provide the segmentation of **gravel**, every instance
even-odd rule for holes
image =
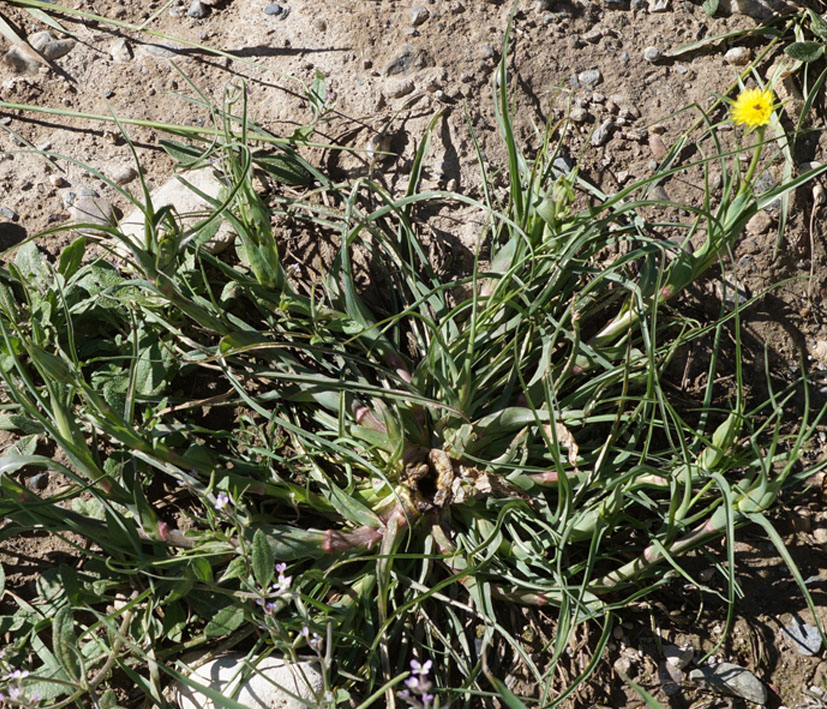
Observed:
[[[16,221],[19,219],[19,215],[13,210],[5,206],[0,206],[0,216],[7,219],[11,221]]]

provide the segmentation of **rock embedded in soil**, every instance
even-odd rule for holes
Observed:
[[[116,184],[123,186],[134,180],[138,175],[138,171],[131,164],[118,169],[112,173],[111,178]]]
[[[302,709],[307,706],[316,704],[323,690],[323,679],[315,662],[303,661],[295,663],[277,656],[270,656],[255,663],[255,670],[248,673],[242,671],[247,664],[244,654],[238,653],[219,657],[199,667],[189,675],[190,679],[228,697],[234,697],[236,702],[250,709]],[[169,698],[181,709],[217,709],[217,705],[205,694],[179,680],[172,686]],[[249,674],[249,678],[242,682],[241,674]]]
[[[682,669],[690,663],[694,657],[694,649],[690,646],[682,648],[675,645],[667,644],[662,648],[665,661],[678,669]]]
[[[781,633],[792,647],[800,654],[806,656],[811,656],[815,655],[820,651],[822,643],[821,636],[817,628],[811,625],[800,623],[794,621],[791,625],[783,626]]]
[[[133,57],[133,53],[131,48],[127,41],[123,38],[120,38],[112,43],[109,49],[109,53],[114,62],[121,63],[127,63],[131,61]]]
[[[745,668],[728,662],[722,662],[712,667],[704,667],[693,670],[689,673],[689,679],[693,681],[706,684],[720,692],[762,705],[766,704],[768,694],[766,686],[751,672]]]
[[[205,19],[209,14],[209,8],[199,0],[193,0],[187,11],[187,16],[197,19]]]
[[[387,94],[388,95],[393,98],[399,98],[407,95],[413,92],[415,87],[413,81],[409,79],[395,79],[388,82],[386,90]]]
[[[669,0],[648,0],[649,13],[666,12],[669,8]]]
[[[53,60],[57,59],[69,53],[75,45],[75,41],[70,39],[62,40],[57,40],[47,31],[42,31],[32,34],[29,38],[29,42],[31,46],[43,55],[46,59]]]
[[[416,27],[424,23],[430,16],[428,9],[423,6],[418,6],[411,8],[409,18],[412,26]]]
[[[599,69],[593,69],[580,72],[577,76],[578,82],[584,86],[591,87],[598,85],[602,80],[602,75]]]
[[[75,200],[70,209],[71,221],[90,224],[98,224],[102,226],[111,226],[114,222],[114,212],[112,206],[106,199],[91,195],[82,195]],[[86,235],[103,235],[107,233],[97,229],[86,227],[75,230]]]
[[[151,193],[151,199],[154,210],[169,204],[175,208],[176,219],[183,230],[189,229],[207,217],[215,208],[184,184],[184,180],[200,192],[214,199],[220,199],[222,185],[214,175],[211,167],[186,172],[177,177],[173,177]],[[145,214],[139,209],[135,209],[120,222],[120,231],[136,245],[142,245],[145,238]],[[208,253],[217,254],[227,248],[233,240],[235,233],[226,221],[222,222],[216,233],[203,247]],[[121,249],[121,257],[128,257],[128,253]]]
[[[4,62],[16,73],[36,73],[42,64],[36,55],[30,49],[16,44],[3,55]]]

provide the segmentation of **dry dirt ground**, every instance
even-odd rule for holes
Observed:
[[[403,189],[416,145],[434,115],[442,109],[427,160],[425,185],[478,195],[480,173],[470,131],[476,132],[488,166],[502,166],[504,154],[497,133],[492,87],[511,3],[483,0],[288,0],[272,15],[265,0],[226,0],[209,9],[205,18],[192,18],[182,1],[71,0],[75,9],[119,20],[120,27],[78,16],[58,15],[78,42],[52,69],[20,74],[0,63],[1,101],[100,115],[200,126],[211,124],[211,112],[197,101],[196,89],[219,104],[232,86],[246,85],[250,118],[276,135],[289,135],[313,118],[306,90],[318,71],[326,78],[330,111],[315,140],[364,149],[376,135],[389,135],[392,156],[377,162],[328,150],[312,153],[322,169],[357,175],[371,171],[392,189]],[[757,19],[738,12],[710,18],[699,4],[682,0],[519,2],[508,61],[519,138],[528,150],[537,145],[535,128],[570,115],[578,120],[562,126],[562,155],[608,193],[654,172],[665,150],[722,94],[730,90],[742,67],[730,65],[724,54],[735,45],[757,57],[770,40],[763,34],[735,36],[671,57],[669,52],[698,40],[757,27]],[[657,674],[664,644],[688,645],[752,669],[770,688],[770,706],[822,706],[804,691],[827,682],[827,661],[798,654],[780,638],[779,629],[797,613],[804,622],[813,620],[790,574],[765,537],[753,530],[743,531],[736,552],[741,588],[733,633],[716,648],[726,617],[721,576],[713,576],[705,590],[673,583],[669,592],[626,612],[603,667],[575,702],[585,706],[633,706],[641,704],[618,670],[673,707],[741,706],[743,701],[713,695],[681,680],[677,692],[667,696]],[[115,124],[102,120],[0,108],[0,239],[2,249],[70,220],[70,203],[91,190],[124,214],[132,208],[127,199],[87,169],[123,182],[133,159]],[[815,360],[807,359],[827,335],[823,297],[827,273],[821,209],[808,189],[794,198],[787,229],[776,254],[778,210],[765,212],[750,224],[734,255],[741,287],[751,294],[784,279],[788,281],[747,310],[745,365],[760,379],[766,341],[770,364],[780,382],[794,375],[802,357],[813,370],[817,404],[825,400]],[[827,558],[820,543],[827,538],[818,493],[791,498],[776,519],[813,593],[822,621],[827,620]],[[431,226],[435,252],[450,267],[471,255],[481,228],[476,214],[454,209],[434,216]],[[11,582],[22,584],[61,551],[34,537],[8,543],[0,554]],[[141,169],[150,189],[172,176],[172,161],[158,146],[162,133],[133,123],[123,127],[136,146]],[[688,172],[657,185],[657,197],[692,203],[702,197],[697,174]],[[818,130],[796,144],[798,163],[820,159],[822,137]],[[718,310],[715,276],[691,295],[694,308]],[[72,238],[68,231],[41,236],[38,243],[53,256]],[[26,34],[45,29],[24,13],[0,4]],[[690,140],[678,159],[690,161],[700,148]],[[25,150],[28,145],[62,156],[50,160]],[[714,552],[696,560],[701,572],[717,560]],[[665,55],[653,63],[643,57],[648,46]],[[597,81],[584,85],[582,72],[599,70]],[[701,370],[685,372],[683,383],[690,388]],[[131,180],[124,188],[139,195],[139,181]],[[771,53],[758,66],[764,72],[776,57]],[[224,51],[220,57],[202,50],[201,45]],[[779,179],[774,165],[764,179]],[[573,653],[588,652],[588,638]],[[145,33],[126,28],[143,23]],[[758,4],[751,14],[770,11]],[[816,109],[813,126],[823,120]]]

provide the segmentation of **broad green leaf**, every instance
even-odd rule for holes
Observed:
[[[17,430],[26,434],[41,433],[45,430],[41,423],[28,417],[16,414],[0,414],[0,430]]]
[[[74,629],[74,621],[72,609],[68,605],[60,608],[55,615],[52,624],[52,634],[54,655],[68,675],[76,682],[80,677],[80,668],[77,656],[77,640]]]
[[[785,50],[786,54],[792,58],[807,63],[814,62],[820,58],[824,52],[824,46],[822,43],[813,41],[804,41],[802,42],[795,42],[787,46]]]
[[[59,259],[58,272],[68,279],[75,274],[82,263],[86,245],[86,237],[80,236],[61,252]]]
[[[13,264],[19,273],[24,286],[34,285],[46,288],[51,284],[51,280],[49,272],[42,255],[35,243],[30,241],[22,245],[18,250],[15,256]]]
[[[273,577],[275,564],[275,556],[266,535],[261,529],[257,529],[253,537],[252,548],[252,564],[254,576],[260,588],[266,589]]]
[[[243,557],[236,557],[230,561],[225,571],[218,580],[218,583],[223,583],[229,580],[244,577],[246,574],[246,566]]]
[[[290,185],[306,185],[312,183],[314,178],[297,154],[287,151],[281,153],[256,157],[255,161],[260,167],[271,175],[276,181]]]
[[[814,11],[810,8],[806,8],[810,19],[810,29],[820,40],[827,40],[827,22]]]
[[[719,0],[704,0],[702,4],[703,9],[705,13],[709,16],[714,16],[718,9],[719,5]]]
[[[220,609],[208,622],[204,630],[206,637],[211,638],[218,637],[230,634],[244,623],[244,611],[242,607],[238,605],[232,604]]]
[[[174,159],[183,164],[188,165],[192,164],[201,158],[204,152],[193,146],[184,144],[177,141],[162,139],[160,142],[162,148]]]

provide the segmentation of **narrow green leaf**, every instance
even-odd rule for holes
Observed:
[[[0,598],[3,595],[5,587],[5,572],[1,563],[0,565]]]
[[[52,627],[53,651],[60,664],[72,680],[78,681],[80,677],[80,668],[77,655],[77,640],[74,630],[74,621],[72,609],[67,605],[59,609],[54,617]]]
[[[502,700],[509,709],[528,709],[528,706],[524,703],[504,685],[505,684],[495,677],[490,677],[493,683]]]
[[[212,638],[227,635],[240,627],[244,622],[244,611],[242,607],[234,604],[232,604],[222,608],[210,619],[205,628],[204,632],[207,638]]]
[[[267,536],[261,529],[257,529],[254,535],[252,543],[252,561],[253,571],[256,581],[261,588],[267,588],[274,575],[275,559],[273,551],[268,541]]]
[[[794,42],[786,47],[785,53],[793,59],[807,63],[813,62],[819,59],[824,54],[824,46],[822,43],[813,41],[806,41],[802,42]]]

